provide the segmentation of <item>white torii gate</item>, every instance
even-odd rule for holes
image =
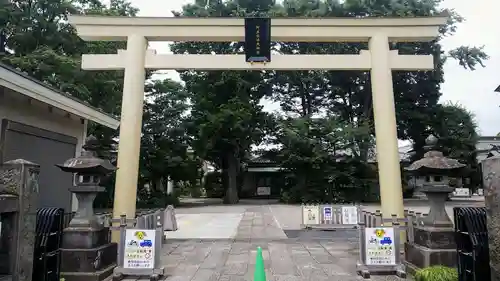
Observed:
[[[446,17],[400,18],[323,18],[317,19],[295,18],[280,18],[272,19],[271,40],[280,42],[369,42],[369,48],[356,55],[274,55],[271,62],[264,64],[248,64],[243,55],[171,55],[159,54],[146,48],[148,41],[198,41],[221,42],[244,41],[244,18],[164,18],[71,16],[69,20],[81,38],[88,41],[127,41],[127,50],[121,50],[116,54],[83,55],[81,68],[89,70],[125,70],[119,146],[114,206],[114,218],[126,212],[128,217],[135,216],[140,144],[144,95],[145,69],[166,69],[179,70],[186,69],[209,70],[258,70],[262,69],[287,70],[370,70],[371,74],[373,104],[379,177],[382,211],[385,217],[395,214],[403,218],[403,203],[392,77],[391,70],[434,70],[433,55],[399,55],[397,50],[389,51],[389,42],[421,42],[434,40],[439,34],[438,29],[448,21]]]

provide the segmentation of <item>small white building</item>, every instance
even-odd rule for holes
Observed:
[[[62,164],[65,160],[80,154],[83,143],[86,137],[89,121],[97,123],[116,130],[119,125],[119,120],[68,95],[50,87],[6,65],[0,63],[0,163],[11,160],[22,158],[40,165],[40,174],[39,178],[40,190],[39,207],[63,207],[68,212],[76,208],[76,201],[72,198],[68,189],[72,184],[72,176],[59,170],[54,164]]]

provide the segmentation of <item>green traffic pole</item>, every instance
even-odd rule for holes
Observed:
[[[257,250],[256,263],[254,273],[254,281],[266,281],[266,276],[264,262],[263,258],[262,251],[261,247],[258,247]]]

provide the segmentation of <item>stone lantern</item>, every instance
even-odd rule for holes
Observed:
[[[117,246],[115,243],[110,243],[109,234],[109,229],[104,227],[103,225],[94,214],[93,203],[98,193],[105,191],[105,187],[100,186],[101,179],[117,169],[109,161],[97,157],[97,153],[98,143],[95,137],[91,136],[86,139],[81,156],[67,160],[63,165],[55,165],[63,171],[74,174],[74,185],[69,188],[70,192],[74,193],[78,201],[78,207],[75,215],[70,222],[68,227],[64,229],[63,240],[61,250],[62,259],[61,266],[61,275],[66,281],[93,280],[99,281],[104,279],[110,275],[116,262]]]
[[[427,151],[423,158],[412,163],[409,167],[405,168],[407,171],[416,176],[425,177],[426,181],[419,190],[427,196],[430,206],[430,210],[427,217],[421,221],[427,226],[443,227],[454,226],[445,210],[445,203],[448,198],[450,193],[454,192],[454,187],[449,185],[449,181],[450,177],[457,176],[467,166],[454,159],[445,157],[441,151],[431,150],[436,146],[438,139],[431,134],[426,140],[426,146],[424,147]]]
[[[430,209],[427,216],[419,220],[417,224],[407,230],[414,232],[407,235],[414,238],[405,244],[405,263],[410,273],[419,268],[423,268],[434,265],[441,265],[453,267],[456,266],[456,244],[455,244],[453,224],[446,212],[445,205],[449,195],[455,189],[449,185],[449,177],[456,177],[467,166],[454,159],[445,157],[442,152],[434,150],[438,140],[435,136],[430,135],[426,140],[426,152],[423,158],[412,163],[406,170],[414,175],[426,177],[426,181],[420,190],[426,195],[429,202]]]
[[[109,160],[105,160],[97,157],[96,151],[98,147],[97,139],[93,136],[89,136],[84,144],[81,156],[67,160],[63,165],[55,165],[63,171],[74,174],[74,186],[69,188],[70,192],[74,193],[78,201],[78,208],[74,217],[70,222],[69,227],[88,227],[99,228],[101,226],[93,212],[93,203],[98,193],[105,191],[104,187],[100,186],[101,179],[110,173],[116,170],[116,167],[111,164]]]

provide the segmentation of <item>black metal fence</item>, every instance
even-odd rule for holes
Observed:
[[[34,249],[33,280],[42,281],[60,281],[60,271],[61,255],[60,250],[62,242],[63,231],[65,224],[69,222],[68,216],[64,214],[64,209],[60,208],[41,208],[37,211],[36,224],[36,235]]]
[[[455,238],[457,246],[457,261],[459,281],[491,281],[491,276],[489,262],[489,257],[488,236],[486,220],[486,208],[482,207],[455,207],[453,210],[454,214],[455,234]]]
[[[71,220],[75,215],[74,211],[70,213],[65,213],[63,208],[40,208],[36,214],[36,221],[34,253],[33,275],[32,279],[38,281],[60,281],[61,250],[63,235],[63,230],[68,227]],[[111,217],[111,212],[100,212],[95,214],[102,219],[104,225],[109,225],[109,220]],[[151,213],[153,211],[138,210],[137,216]]]

